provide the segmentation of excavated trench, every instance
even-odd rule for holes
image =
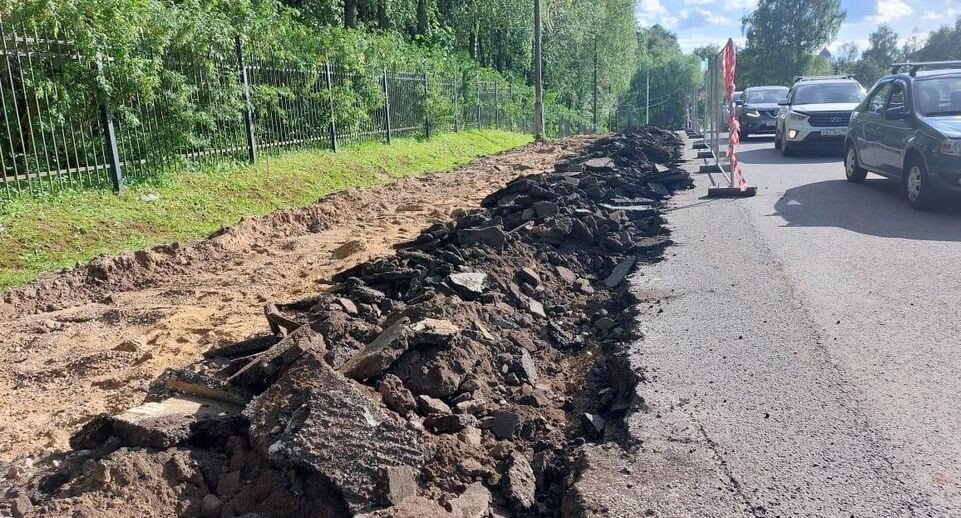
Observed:
[[[18,491],[37,512],[81,516],[171,515],[190,516],[553,516],[577,514],[567,497],[579,448],[588,442],[625,441],[622,419],[631,409],[637,379],[626,359],[625,345],[635,338],[636,309],[624,279],[639,265],[658,260],[670,241],[660,213],[661,203],[675,190],[691,186],[690,176],[676,169],[682,142],[671,132],[650,128],[597,140],[581,152],[557,164],[554,172],[519,178],[485,199],[481,208],[456,214],[453,220],[430,228],[389,257],[372,260],[335,276],[336,288],[309,299],[264,307],[270,334],[210,351],[190,368],[168,371],[152,384],[147,403],[121,414],[97,416],[71,439],[72,450]]]

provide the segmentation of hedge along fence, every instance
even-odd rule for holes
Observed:
[[[390,142],[395,137],[428,136],[435,132],[487,127],[530,132],[533,118],[533,91],[527,84],[510,82],[492,71],[465,70],[410,72],[366,68],[352,64],[295,59],[275,45],[222,37],[196,44],[158,43],[147,38],[123,48],[122,55],[103,55],[61,31],[53,38],[32,23],[5,24],[0,16],[0,108],[0,192],[8,194],[55,192],[67,188],[111,186],[119,191],[126,181],[212,161],[256,161],[259,156],[305,148],[338,149],[341,144],[368,141]],[[566,122],[555,117],[548,120],[549,135],[562,136],[585,129],[583,122]]]

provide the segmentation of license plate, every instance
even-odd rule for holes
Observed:
[[[847,128],[838,128],[836,129],[825,129],[820,131],[822,136],[844,136],[847,132]]]

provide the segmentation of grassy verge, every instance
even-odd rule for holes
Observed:
[[[198,240],[223,226],[236,223],[241,217],[263,215],[278,209],[307,205],[327,194],[346,189],[370,187],[401,177],[449,169],[478,157],[527,144],[531,139],[526,135],[500,131],[466,131],[439,135],[428,141],[409,139],[396,140],[393,145],[367,144],[345,148],[339,153],[324,151],[293,152],[253,166],[212,166],[196,171],[164,175],[145,183],[131,186],[119,195],[106,191],[85,191],[67,192],[44,198],[22,198],[1,202],[0,215],[0,290],[29,282],[42,273],[86,262],[101,254],[112,254],[139,249],[166,242]]]

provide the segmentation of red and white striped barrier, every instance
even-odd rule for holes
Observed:
[[[729,129],[729,143],[727,156],[730,162],[731,187],[733,188],[736,180],[737,186],[742,192],[747,191],[747,183],[737,160],[736,148],[740,143],[740,128],[736,113],[734,98],[736,74],[737,54],[733,40],[729,40],[722,52],[722,68],[725,91],[725,101],[729,107],[727,118]]]

